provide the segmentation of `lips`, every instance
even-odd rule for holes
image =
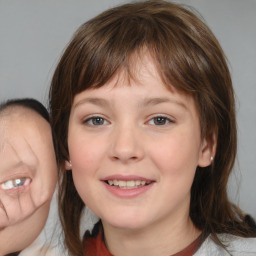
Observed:
[[[128,197],[128,198],[137,196],[144,193],[145,192],[152,187],[155,182],[154,180],[148,179],[143,177],[135,176],[125,176],[115,175],[107,177],[106,178],[102,180],[104,182],[106,189],[116,196],[121,197]]]

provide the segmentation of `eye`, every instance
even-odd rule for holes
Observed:
[[[31,179],[29,178],[19,178],[15,179],[6,181],[1,184],[0,183],[0,188],[2,188],[4,190],[8,190],[28,185],[31,181]]]
[[[92,117],[85,120],[84,123],[89,125],[92,126],[99,126],[108,124],[109,122],[103,118],[98,116],[94,116],[96,117]]]
[[[173,122],[171,119],[164,116],[158,116],[156,117],[155,117],[151,119],[150,119],[148,123],[151,125],[152,125],[162,126],[170,123],[174,123]]]

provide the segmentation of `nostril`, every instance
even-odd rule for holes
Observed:
[[[114,161],[129,162],[130,162],[136,161],[140,158],[136,156],[129,157],[131,156],[126,156],[122,155],[124,156],[112,156],[112,160]]]
[[[113,156],[112,159],[117,161],[118,159],[119,161],[119,158],[115,156]]]

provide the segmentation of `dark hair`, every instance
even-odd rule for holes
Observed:
[[[0,112],[1,112],[10,107],[19,106],[27,108],[32,110],[36,112],[40,115],[48,122],[49,122],[49,114],[47,110],[44,106],[43,104],[36,100],[31,98],[20,98],[18,99],[10,99],[0,104]]]
[[[71,172],[64,172],[64,161],[69,159],[67,142],[69,115],[73,100],[75,95],[89,88],[97,88],[102,86],[121,70],[126,71],[129,77],[133,76],[130,59],[135,54],[140,55],[145,48],[151,54],[163,81],[167,87],[171,84],[178,90],[186,93],[194,98],[200,118],[202,138],[206,138],[214,135],[217,139],[217,149],[213,164],[204,168],[198,167],[195,176],[191,191],[190,216],[195,226],[202,231],[205,236],[210,232],[219,244],[216,233],[229,233],[246,237],[256,235],[244,219],[245,217],[239,208],[230,202],[227,195],[227,184],[229,176],[233,168],[237,151],[237,137],[234,94],[230,74],[222,48],[208,26],[187,8],[180,5],[163,1],[147,1],[127,4],[107,10],[84,24],[77,30],[62,57],[55,71],[50,88],[50,107],[53,130],[57,139],[57,155],[58,163],[62,170],[59,192],[59,211],[65,235],[65,240],[71,254],[82,255],[82,244],[80,240],[79,230],[80,218],[84,205],[75,188]]]

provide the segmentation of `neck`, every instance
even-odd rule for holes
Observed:
[[[161,256],[172,255],[180,251],[181,251],[189,245],[200,235],[200,231],[195,227],[189,217],[180,216],[180,218],[174,221],[170,219],[164,220],[160,223],[150,225],[150,227],[143,228],[135,230],[120,229],[109,225],[102,220],[103,224],[105,240],[106,245],[110,252],[116,256],[142,256],[140,255],[154,256],[156,255]]]

